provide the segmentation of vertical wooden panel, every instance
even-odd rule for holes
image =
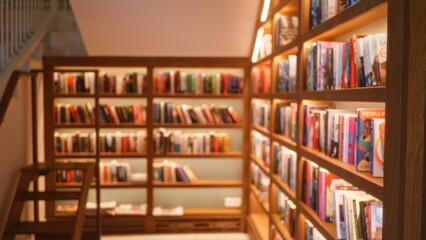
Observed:
[[[425,185],[424,158],[424,140],[425,130],[424,126],[425,118],[425,82],[426,70],[425,66],[426,58],[426,23],[423,16],[426,11],[426,6],[423,0],[409,0],[408,21],[404,27],[409,30],[409,35],[405,35],[407,39],[406,44],[408,44],[408,58],[404,59],[408,66],[407,76],[402,81],[407,84],[407,92],[402,94],[407,94],[407,100],[406,113],[407,117],[406,126],[407,131],[405,159],[406,163],[405,175],[404,230],[404,239],[422,239],[422,235],[426,230],[422,228],[422,224],[426,219],[422,219],[422,212],[425,211],[423,185]]]

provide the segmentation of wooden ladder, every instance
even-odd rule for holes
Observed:
[[[81,239],[85,216],[86,204],[91,181],[94,175],[95,167],[94,163],[41,163],[22,168],[20,178],[6,224],[6,228],[3,234],[3,240],[13,240],[17,234],[34,234],[37,239],[59,239],[64,240],[66,239],[77,240]],[[49,220],[45,222],[38,221],[38,216],[34,217],[35,221],[19,221],[26,201],[32,201],[36,204],[40,201],[54,201],[56,200],[78,200],[78,209],[75,218],[68,218],[61,220]],[[83,180],[81,186],[80,191],[54,191],[36,192],[28,190],[31,182],[38,180],[39,176],[51,174],[55,174],[57,170],[82,170],[84,174]]]

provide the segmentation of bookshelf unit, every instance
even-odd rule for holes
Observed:
[[[204,232],[239,232],[245,230],[245,216],[247,209],[248,185],[245,180],[248,172],[247,151],[248,125],[244,119],[248,114],[247,76],[249,63],[247,58],[171,58],[83,57],[47,57],[43,59],[45,75],[44,87],[45,91],[44,103],[45,113],[45,152],[47,161],[78,161],[82,159],[90,159],[98,165],[102,162],[109,163],[113,160],[131,165],[132,172],[146,173],[147,179],[143,182],[101,182],[99,176],[91,185],[92,190],[89,195],[89,200],[99,203],[105,201],[120,200],[135,204],[146,204],[146,215],[106,215],[100,208],[96,208],[97,214],[93,213],[87,217],[85,229],[93,231],[97,230],[103,234],[132,233]],[[159,72],[172,70],[194,72],[221,73],[233,72],[241,78],[242,87],[241,92],[221,94],[195,93],[160,93],[155,91],[154,80]],[[146,142],[146,152],[101,152],[99,136],[95,138],[96,150],[89,153],[55,153],[54,133],[58,128],[68,133],[92,131],[98,136],[110,134],[120,136],[141,131],[145,132]],[[176,104],[188,104],[197,106],[203,103],[233,106],[242,121],[238,123],[213,124],[209,123],[182,124],[178,123],[158,123],[154,121],[154,104],[159,101],[166,101]],[[195,134],[213,132],[228,134],[230,138],[230,151],[205,153],[181,152],[155,152],[155,132],[160,129]],[[98,80],[102,73],[111,71],[123,74],[126,73],[141,72],[145,74],[144,92],[118,94],[101,92]],[[85,72],[94,72],[94,91],[87,94],[55,94],[53,86],[53,77],[56,72],[66,73]],[[58,99],[66,99],[65,103],[81,102],[90,98],[95,118],[93,123],[54,123],[54,104]],[[102,123],[99,114],[100,106],[110,104],[118,106],[140,104],[145,106],[147,120],[143,123]],[[159,182],[154,180],[154,164],[164,160],[189,165],[200,179],[192,182]],[[153,211],[156,206],[173,207],[169,205],[171,199],[184,207],[183,215],[176,216],[166,215],[154,215]],[[80,183],[56,183],[55,176],[49,176],[46,180],[46,189],[61,188],[65,189],[78,187]],[[241,197],[241,207],[224,207],[224,197]],[[63,217],[55,213],[55,203],[49,202],[47,206],[46,213],[49,218]],[[218,164],[229,167],[218,170]],[[96,177],[102,174],[97,169]]]
[[[390,201],[395,205],[396,200],[386,201],[386,196],[390,197],[389,193],[390,187],[385,187],[384,182],[391,183],[391,176],[386,173],[384,178],[373,177],[369,172],[358,172],[353,165],[345,163],[338,159],[329,157],[324,153],[307,147],[303,145],[304,129],[304,105],[314,103],[343,105],[347,108],[368,107],[378,107],[386,109],[386,121],[387,127],[390,111],[387,106],[398,103],[387,94],[389,86],[394,89],[396,78],[389,77],[391,56],[388,57],[388,74],[386,86],[354,88],[335,90],[311,91],[306,90],[306,51],[309,44],[318,41],[348,41],[353,34],[362,34],[387,33],[388,39],[395,34],[391,29],[387,29],[387,20],[389,4],[387,0],[362,0],[323,22],[310,29],[310,0],[277,0],[271,2],[267,18],[263,23],[260,19],[264,1],[261,2],[252,46],[256,46],[256,35],[260,28],[264,28],[264,33],[272,33],[272,53],[266,56],[258,56],[252,64],[250,84],[250,102],[257,101],[262,101],[271,103],[270,114],[270,123],[268,128],[260,127],[254,124],[254,114],[251,114],[251,129],[269,139],[270,145],[269,157],[270,165],[266,167],[262,160],[253,155],[253,148],[250,148],[251,152],[250,164],[257,165],[268,177],[270,182],[268,194],[268,208],[261,207],[257,198],[258,190],[253,185],[250,189],[248,224],[248,231],[252,239],[276,239],[271,233],[276,232],[284,239],[305,239],[305,220],[309,220],[316,229],[327,239],[337,239],[335,223],[329,223],[321,220],[316,212],[302,200],[303,178],[303,164],[306,159],[336,175],[363,191],[384,202],[384,206],[388,206]],[[292,191],[287,183],[274,173],[274,147],[278,144],[295,153],[297,157],[296,178],[296,191]],[[296,128],[297,141],[275,132],[278,123],[276,119],[276,109],[279,104],[290,105],[290,103],[297,103]],[[290,55],[297,55],[296,90],[283,92],[277,91],[277,65],[280,60],[288,59]],[[299,36],[283,46],[276,46],[277,37],[277,20],[279,14],[294,15],[299,17],[298,32]],[[291,235],[287,225],[282,223],[277,212],[277,191],[283,192],[296,207],[294,236]],[[265,65],[270,65],[271,92],[265,93],[260,93],[253,91],[257,85],[257,77],[253,72]],[[388,234],[392,219],[385,208],[384,222],[387,224],[383,230],[383,236],[390,240],[392,235]],[[385,151],[387,165],[390,159],[397,160],[390,156],[392,145],[388,145]],[[388,164],[385,171],[391,171]],[[387,133],[386,141],[391,141]]]

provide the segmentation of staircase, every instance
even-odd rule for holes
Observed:
[[[68,163],[64,164],[58,163],[49,164],[48,163],[36,164],[22,168],[20,178],[9,214],[2,240],[13,240],[17,234],[34,234],[36,239],[63,239],[77,240],[81,239],[85,216],[86,204],[91,180],[94,175],[94,171],[95,167],[93,163],[76,163],[72,164]],[[34,221],[20,221],[20,217],[24,208],[25,201],[33,201],[35,206],[40,201],[52,202],[57,200],[78,200],[78,207],[77,212],[74,218],[67,218],[52,220],[44,222],[39,222],[37,214]],[[46,176],[50,174],[54,175],[59,170],[82,170],[84,175],[81,186],[78,191],[52,191],[40,192],[29,191],[30,184],[37,181],[40,176]]]

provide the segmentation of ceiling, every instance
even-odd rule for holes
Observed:
[[[90,56],[165,56],[240,57],[247,57],[251,55],[252,42],[260,0],[70,0],[71,5],[87,51]]]

